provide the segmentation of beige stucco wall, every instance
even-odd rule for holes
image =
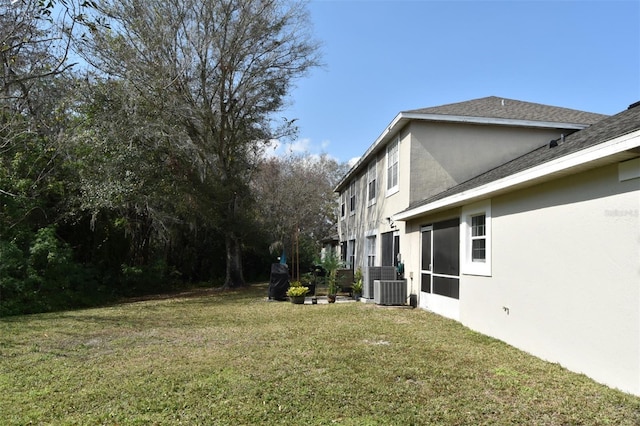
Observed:
[[[347,193],[346,204],[346,212],[345,217],[339,220],[339,237],[341,241],[356,239],[356,248],[355,253],[356,263],[355,267],[364,267],[366,263],[366,250],[365,237],[373,235],[377,236],[376,257],[376,264],[380,265],[381,250],[380,239],[380,234],[392,231],[400,231],[401,239],[404,232],[404,223],[391,224],[387,219],[396,213],[405,209],[409,206],[409,190],[410,138],[406,128],[400,131],[399,156],[399,190],[392,194],[387,194],[387,165],[386,150],[382,150],[370,163],[375,160],[377,173],[376,203],[370,204],[367,199],[367,189],[368,183],[367,166],[356,179],[356,204],[355,215],[349,212],[348,186],[343,190]]]
[[[480,125],[453,123],[439,123],[414,121],[410,124],[411,140],[411,153],[410,162],[412,177],[410,193],[410,202],[417,202],[467,180],[545,144],[551,140],[559,138],[567,130]]]
[[[640,178],[619,183],[617,165],[611,165],[492,199],[492,277],[462,276],[460,295],[460,321],[471,328],[500,339],[546,360],[557,362],[573,371],[581,372],[603,383],[640,396]]]

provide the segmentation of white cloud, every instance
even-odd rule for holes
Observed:
[[[341,161],[334,156],[327,153],[327,149],[330,144],[330,140],[323,140],[320,144],[316,144],[309,138],[303,138],[292,142],[284,143],[277,139],[270,140],[267,144],[264,154],[264,158],[270,158],[284,156],[288,154],[298,154],[307,157],[310,162],[317,162],[323,154],[339,163]],[[351,160],[349,164],[351,167],[360,158],[358,157]]]
[[[312,145],[311,140],[307,138],[301,139],[288,144],[286,144],[286,149],[291,152],[296,153],[303,153],[312,152]]]
[[[284,155],[291,153],[296,154],[303,154],[318,157],[325,152],[330,143],[327,139],[319,144],[320,145],[314,143],[310,138],[303,138],[290,142],[284,143],[277,139],[270,140],[265,151],[265,157],[270,157]]]

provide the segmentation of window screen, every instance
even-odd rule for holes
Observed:
[[[433,233],[433,272],[439,274],[459,276],[459,218],[434,224]]]

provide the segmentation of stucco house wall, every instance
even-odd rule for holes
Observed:
[[[640,178],[619,182],[618,165],[614,164],[547,183],[492,199],[492,277],[461,276],[460,301],[460,321],[475,330],[502,340],[544,359],[558,363],[574,371],[582,372],[605,384],[636,394],[640,393]]]
[[[428,122],[414,121],[409,126],[411,137],[411,150],[409,163],[411,177],[410,198],[411,203],[422,200],[467,180],[481,173],[546,144],[551,140],[568,135],[569,131],[560,129],[534,128],[471,124],[466,123]]]
[[[375,236],[379,240],[381,233],[400,231],[400,227],[404,228],[404,224],[395,224],[388,220],[394,213],[409,207],[409,198],[410,178],[409,173],[403,173],[402,170],[408,170],[410,161],[410,135],[404,128],[394,135],[393,139],[399,139],[399,180],[398,191],[389,194],[387,190],[387,161],[386,150],[382,149],[379,153],[367,162],[367,167],[355,178],[356,186],[356,208],[354,213],[349,212],[349,186],[345,187],[340,196],[345,197],[346,209],[345,215],[339,222],[339,231],[342,241],[348,241],[355,240],[355,267],[364,267],[367,259],[366,246],[363,237]],[[368,166],[374,162],[376,166],[376,195],[374,203],[368,200]],[[379,242],[376,246],[376,260],[381,257],[381,248]]]
[[[429,298],[429,306],[419,300],[420,306],[460,322],[474,330],[499,339],[548,361],[556,362],[573,371],[583,373],[600,382],[640,396],[640,176],[621,181],[620,176],[627,162],[608,165],[560,178],[485,200],[491,207],[491,274],[487,276],[460,273],[460,298],[453,299],[420,293],[421,233],[423,226],[454,218],[460,218],[464,207],[452,208],[407,221],[402,246],[410,293]],[[640,159],[633,164],[640,172]]]

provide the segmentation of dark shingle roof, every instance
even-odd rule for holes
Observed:
[[[404,111],[408,113],[474,117],[550,122],[584,124],[592,124],[606,117],[605,115],[564,108],[491,96],[463,102],[448,104],[440,106]]]
[[[589,127],[565,137],[563,141],[558,141],[558,145],[551,148],[548,144],[493,169],[425,200],[413,204],[406,210],[409,210],[470,190],[553,160],[605,142],[634,131],[640,129],[640,105],[633,108],[633,104],[629,109],[615,115],[608,117]]]

